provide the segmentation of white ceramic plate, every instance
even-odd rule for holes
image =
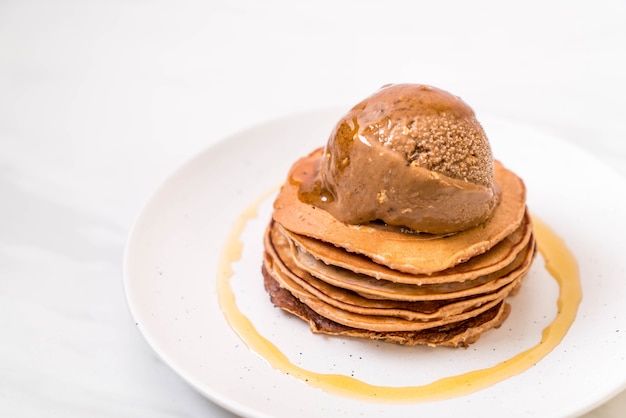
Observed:
[[[465,417],[553,417],[581,415],[626,387],[626,260],[622,238],[626,236],[625,201],[626,181],[582,151],[562,141],[526,127],[488,118],[482,120],[496,156],[526,181],[530,210],[558,233],[577,257],[582,277],[583,299],[573,326],[560,345],[529,370],[473,394],[442,401],[401,404],[365,402],[324,392],[272,368],[264,359],[252,352],[229,326],[218,304],[216,282],[218,262],[230,231],[244,210],[283,181],[292,162],[325,142],[341,111],[329,110],[286,117],[243,132],[218,143],[184,165],[161,185],[139,216],[128,241],[125,257],[124,277],[127,300],[138,327],[158,356],[197,390],[235,414],[254,417],[387,416],[449,416],[461,414]],[[513,313],[500,329],[490,331],[468,349],[411,348],[348,339],[311,335],[306,324],[272,307],[264,291],[260,271],[262,252],[262,232],[271,213],[271,196],[262,201],[258,217],[249,221],[243,235],[243,254],[231,281],[239,309],[250,318],[259,332],[275,344],[294,364],[313,371],[347,374],[373,384],[395,386],[426,384],[436,379],[494,365],[538,343],[541,331],[555,316],[557,287],[539,261],[535,263],[520,293],[512,299]]]

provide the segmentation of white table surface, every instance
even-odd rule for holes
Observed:
[[[423,2],[415,1],[191,1],[3,0],[0,9],[0,417],[224,417],[233,416],[199,395],[158,359],[136,329],[125,302],[121,274],[122,254],[130,227],[149,195],[172,170],[211,144],[246,127],[295,112],[356,103],[382,85],[393,81],[436,85],[462,97],[479,115],[489,114],[526,124],[573,142],[626,176],[626,3],[622,1],[530,1],[522,2],[474,1]],[[626,391],[584,417],[620,418],[626,415]]]

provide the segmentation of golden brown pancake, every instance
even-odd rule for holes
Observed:
[[[457,282],[464,282],[488,275],[511,265],[522,250],[531,243],[532,229],[530,218],[527,214],[520,227],[488,251],[465,262],[448,269],[430,274],[410,274],[391,269],[360,254],[348,252],[341,248],[323,241],[296,234],[278,225],[282,232],[291,243],[294,256],[303,266],[314,264],[322,266],[326,265],[339,267],[373,278],[421,286],[431,284],[441,283],[447,285]],[[310,268],[317,269],[316,265]]]
[[[283,275],[275,263],[269,264],[265,267],[273,279],[277,281],[282,288],[286,289],[299,300],[317,313],[333,321],[353,328],[357,328],[380,332],[417,331],[446,325],[468,319],[477,315],[500,303],[502,299],[487,302],[468,312],[461,313],[452,317],[438,318],[430,321],[410,320],[399,317],[362,314],[341,309],[327,303],[296,283],[287,275]]]
[[[277,258],[298,276],[312,277],[335,287],[343,288],[371,299],[387,299],[412,302],[417,301],[456,299],[483,294],[490,293],[510,283],[520,276],[525,274],[530,266],[534,251],[534,241],[519,251],[514,260],[502,269],[466,282],[457,282],[420,285],[393,282],[383,279],[378,279],[362,274],[355,273],[347,269],[330,265],[314,260],[308,260],[311,264],[303,264],[301,259],[293,256],[293,251],[289,251],[291,246],[288,239],[277,226],[273,223],[267,228],[265,248],[273,257]]]
[[[312,302],[307,298],[311,296],[320,300],[315,305],[326,304],[338,309],[358,314],[402,318],[411,321],[421,321],[423,326],[428,321],[445,318],[450,321],[462,314],[467,318],[467,314],[477,308],[488,308],[488,303],[501,300],[513,290],[523,275],[522,271],[514,275],[512,280],[506,280],[502,286],[493,287],[482,293],[469,296],[464,295],[450,294],[446,300],[439,295],[436,299],[429,299],[414,301],[409,301],[393,299],[369,298],[343,288],[330,285],[325,282],[298,268],[291,258],[291,252],[281,251],[281,247],[287,246],[283,236],[275,230],[269,228],[266,237],[266,253],[268,270],[280,285],[301,299],[307,299],[310,307]],[[343,321],[335,319],[337,323]]]
[[[490,329],[499,327],[509,314],[510,306],[503,302],[484,312],[467,320],[438,327],[425,329],[420,331],[409,331],[383,332],[349,327],[333,321],[319,314],[293,296],[289,291],[281,287],[267,271],[265,265],[262,269],[264,280],[264,285],[274,305],[308,322],[311,330],[316,333],[378,340],[410,346],[421,345],[452,347],[467,347],[474,342],[485,332]]]

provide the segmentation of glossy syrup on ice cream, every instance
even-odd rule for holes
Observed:
[[[418,232],[437,234],[453,233],[474,227],[487,219],[497,204],[498,197],[494,182],[494,162],[489,142],[472,109],[459,98],[435,87],[412,84],[387,85],[355,106],[338,121],[328,140],[315,175],[315,182],[303,186],[303,194],[313,196],[317,191],[322,199],[317,204],[338,220],[350,224],[360,224],[378,220],[390,225],[406,227]]]

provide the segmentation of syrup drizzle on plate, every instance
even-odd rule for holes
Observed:
[[[218,268],[217,287],[220,306],[229,324],[250,349],[264,359],[274,368],[305,382],[311,386],[339,395],[377,402],[421,402],[447,399],[476,392],[527,370],[553,350],[565,336],[574,320],[582,297],[582,291],[578,266],[575,258],[561,238],[547,225],[537,218],[533,217],[534,232],[538,250],[543,257],[546,269],[558,284],[557,313],[553,321],[543,329],[540,341],[535,345],[493,366],[442,378],[424,385],[399,387],[374,385],[346,375],[319,373],[297,366],[273,343],[258,332],[248,317],[238,308],[235,295],[230,284],[233,271],[232,265],[241,258],[243,244],[240,237],[248,221],[257,217],[258,209],[262,202],[276,191],[272,190],[248,207],[240,216],[230,233],[221,256]]]

